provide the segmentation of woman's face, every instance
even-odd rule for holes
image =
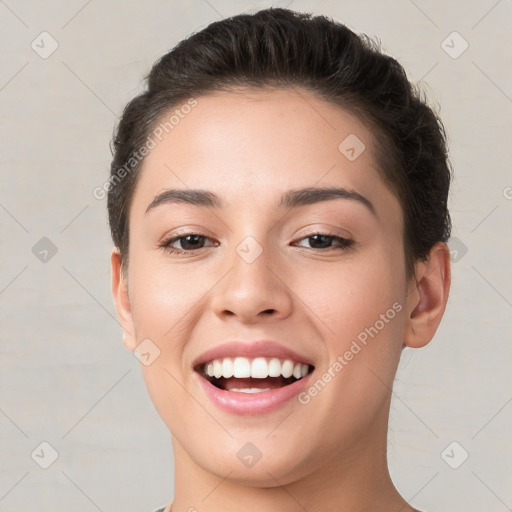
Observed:
[[[373,135],[357,118],[303,90],[256,90],[197,98],[197,105],[154,140],[156,144],[144,162],[130,209],[128,291],[130,312],[125,343],[132,350],[141,343],[144,380],[156,408],[173,435],[175,455],[220,477],[262,485],[285,484],[330,463],[348,462],[385,435],[390,390],[405,337],[407,286],[402,235],[403,219],[400,204],[381,179],[375,156]],[[243,378],[245,369],[263,375],[290,371],[289,359],[308,375],[291,384],[278,377]],[[238,359],[233,370],[240,378],[219,378],[218,388],[201,373],[215,359],[209,370],[230,372],[229,357]],[[311,189],[338,188],[338,193],[313,195]],[[171,189],[188,195],[180,199]],[[191,193],[200,189],[206,196]]]

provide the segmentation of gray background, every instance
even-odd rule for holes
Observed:
[[[172,452],[169,433],[149,400],[136,358],[123,348],[110,293],[109,253],[111,246],[106,223],[106,201],[93,198],[92,190],[106,181],[110,159],[109,142],[115,121],[127,101],[138,92],[153,62],[185,36],[221,18],[274,5],[332,16],[357,31],[379,37],[385,50],[401,61],[413,81],[420,81],[432,102],[441,104],[441,115],[448,131],[455,174],[450,203],[453,220],[453,284],[445,318],[433,342],[422,350],[406,350],[397,378],[390,419],[389,460],[393,478],[406,499],[425,511],[501,512],[512,509],[511,458],[512,389],[510,376],[512,300],[511,255],[512,177],[510,172],[512,101],[512,3],[508,1],[285,1],[281,2],[218,0],[163,1],[0,1],[0,139],[1,149],[0,232],[0,305],[2,313],[0,375],[0,510],[149,511],[172,500]],[[46,470],[39,466],[51,462],[52,448],[59,456]],[[49,57],[53,39],[59,46]]]

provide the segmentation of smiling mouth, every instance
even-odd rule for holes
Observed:
[[[217,388],[226,391],[242,393],[258,393],[288,386],[310,374],[314,370],[314,366],[308,364],[285,359],[260,357],[254,358],[237,357],[218,359],[199,365],[195,369],[199,374]]]

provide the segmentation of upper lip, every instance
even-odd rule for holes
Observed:
[[[250,342],[236,341],[231,341],[212,348],[203,353],[194,361],[193,366],[195,368],[210,362],[216,359],[220,359],[228,357],[234,358],[239,357],[253,358],[260,357],[265,357],[269,358],[274,357],[283,360],[289,359],[296,363],[304,363],[313,366],[312,360],[308,357],[300,354],[274,341],[268,340],[259,340]]]

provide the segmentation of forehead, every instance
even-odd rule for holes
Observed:
[[[356,116],[319,98],[309,91],[294,88],[290,89],[249,89],[218,93],[197,97],[195,106],[180,113],[180,105],[176,105],[160,119],[158,136],[152,135],[155,145],[143,163],[133,203],[142,202],[147,206],[155,195],[166,188],[199,188],[214,191],[220,196],[227,196],[230,203],[242,203],[257,199],[259,203],[273,200],[285,190],[302,187],[327,186],[340,186],[367,195],[397,203],[381,178],[374,150],[375,139],[372,133]],[[174,114],[173,123],[166,123]],[[390,209],[398,206],[389,204]]]

